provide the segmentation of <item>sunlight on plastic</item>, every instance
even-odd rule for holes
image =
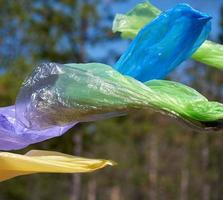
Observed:
[[[134,38],[142,27],[143,27],[152,20],[158,16],[161,12],[160,10],[149,3],[145,2],[146,3],[141,3],[136,5],[132,10],[125,14],[116,14],[115,18],[113,22],[113,32],[120,32],[122,37],[125,38]],[[206,40],[198,50],[193,54],[192,58],[195,60],[208,65],[221,69],[223,69],[223,45],[222,45]]]
[[[21,155],[13,153],[5,152],[0,152],[0,182],[17,176],[38,173],[78,173],[91,172],[104,167],[108,165],[112,166],[115,165],[115,162],[109,160],[97,159],[91,159],[73,156],[65,154],[52,151],[33,150],[24,155]]]

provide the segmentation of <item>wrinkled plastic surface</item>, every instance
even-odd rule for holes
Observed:
[[[141,107],[147,98],[139,88],[143,86],[145,87],[142,83],[138,82],[133,83],[115,70],[106,65],[97,63],[81,64],[68,64],[64,65],[53,63],[49,63],[47,64],[42,64],[36,68],[23,84],[16,101],[16,116],[20,123],[30,129],[39,130],[51,127],[57,125],[63,125],[67,123],[89,121],[120,115],[132,109]]]
[[[215,129],[222,128],[223,110],[223,105],[216,102],[209,102],[208,100],[193,89],[178,83],[168,81],[158,80],[150,81],[144,84],[130,77],[122,75],[111,67],[106,65],[97,63],[81,64],[71,64],[63,65],[54,63],[40,64],[24,82],[16,101],[16,106],[0,108],[0,150],[18,149],[22,148],[30,144],[39,142],[50,138],[59,136],[64,133],[78,122],[97,120],[126,114],[137,109],[145,109],[149,108],[177,117],[190,122],[191,124],[204,129]]]
[[[152,98],[151,104],[157,108],[166,111],[174,116],[178,116],[186,122],[195,127],[200,127],[206,129],[211,129],[215,130],[223,128],[223,104],[216,102],[212,101],[208,101],[205,97],[192,88],[176,82],[163,80],[153,80],[145,83],[145,85],[152,89],[154,93],[159,97],[157,98]]]
[[[122,75],[107,65],[97,63],[83,64],[75,64],[61,65],[54,63],[40,65],[25,82],[18,96],[16,103],[16,109],[17,119],[24,124],[30,129],[37,129],[48,128],[51,126],[69,124],[86,121],[96,120],[125,114],[136,109],[149,108],[153,108],[157,110],[164,110],[177,116],[188,119],[192,121],[199,121],[208,122],[223,119],[223,105],[216,102],[210,102],[204,97],[193,89],[178,83],[168,81],[160,80],[149,81],[144,84],[132,78]]]
[[[117,14],[113,22],[113,32],[120,32],[123,38],[134,38],[142,27],[143,27],[152,20],[160,14],[160,11],[155,7],[146,1],[145,3],[141,3],[136,5],[131,11],[126,14]],[[211,66],[223,69],[223,49],[222,45],[214,43],[211,42],[207,40],[203,44],[194,54],[192,57],[195,60]]]
[[[220,69],[223,69],[223,45],[218,44],[214,42],[209,41],[205,41],[199,49],[193,54],[192,58],[195,60],[211,66],[213,66]]]
[[[62,126],[55,126],[50,128],[37,131],[29,129],[23,126],[16,117],[15,114],[15,106],[11,106],[7,107],[4,107],[0,108],[0,150],[12,150],[24,148],[29,145],[35,143],[39,142],[55,137],[59,136],[63,134],[73,126],[75,125],[75,123],[70,125],[70,124]]]
[[[127,49],[122,55],[114,67],[118,71],[123,74],[131,76],[143,82],[153,79],[162,79],[172,70],[185,60],[191,56],[206,39],[210,31],[210,19],[212,18],[205,14],[195,10],[186,4],[179,4],[173,8],[162,13],[139,31],[139,32]],[[153,69],[157,67],[157,71]]]
[[[115,32],[120,32],[123,38],[132,38],[132,39],[136,36],[140,29],[151,21],[161,13],[161,11],[149,3],[138,3],[136,7],[124,15],[125,14],[116,14],[115,18],[113,21],[112,31]]]
[[[21,155],[13,153],[4,152],[0,152],[0,182],[17,176],[38,173],[78,173],[91,172],[104,167],[108,165],[114,165],[115,163],[109,160],[95,159],[90,159],[79,157],[77,157],[61,153],[50,151],[33,150],[24,155]]]

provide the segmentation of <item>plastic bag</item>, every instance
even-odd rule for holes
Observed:
[[[0,152],[0,182],[17,176],[32,174],[37,173],[80,173],[91,172],[104,167],[108,165],[114,165],[115,163],[109,160],[95,159],[90,159],[78,157],[73,156],[61,153],[50,151],[33,150],[24,155],[21,155],[13,153],[4,152]]]
[[[210,102],[203,96],[191,88],[179,83],[162,80],[152,80],[144,84],[130,77],[122,75],[109,66],[97,63],[85,64],[77,64],[59,65],[54,63],[40,65],[25,82],[18,96],[16,103],[16,109],[17,119],[24,124],[30,129],[35,129],[40,130],[44,128],[48,128],[54,126],[60,126],[79,122],[96,120],[126,114],[136,109],[145,109],[150,108],[160,111],[166,111],[167,113],[186,120],[194,124],[205,128],[206,124],[208,129],[208,123],[223,119],[223,104],[215,102]]]
[[[115,18],[113,22],[113,32],[120,32],[123,38],[133,38],[136,36],[140,29],[159,15],[161,11],[146,1],[145,3],[141,3],[136,5],[131,11],[125,14],[116,14]],[[219,44],[206,40],[198,50],[193,54],[192,58],[197,61],[220,69],[223,69],[223,46]]]
[[[195,10],[185,4],[180,4],[164,12],[141,29],[127,49],[122,55],[115,65],[115,69],[119,71],[120,73],[131,76],[143,82],[153,79],[162,79],[171,71],[181,63],[192,55],[206,39],[210,31],[211,24],[210,21],[211,17],[205,14]]]

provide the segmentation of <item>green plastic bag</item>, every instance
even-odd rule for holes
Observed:
[[[22,123],[33,129],[39,129],[57,125],[73,124],[73,123],[97,120],[117,116],[124,115],[136,110],[143,109],[152,109],[179,118],[196,126],[206,129],[220,129],[223,124],[219,121],[223,119],[223,104],[209,101],[203,96],[193,89],[182,84],[170,81],[162,80],[153,80],[149,81],[144,84],[128,76],[124,76],[115,70],[110,66],[98,63],[78,64],[68,64],[64,65],[53,63],[43,64],[36,68],[24,83],[16,101],[17,111],[21,117],[19,119]]]

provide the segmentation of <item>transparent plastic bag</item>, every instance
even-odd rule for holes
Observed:
[[[18,96],[16,103],[16,115],[18,120],[24,124],[27,128],[40,130],[46,128],[58,125],[60,126],[77,122],[91,121],[126,114],[134,110],[151,108],[157,111],[163,112],[188,121],[197,126],[206,128],[213,126],[208,122],[214,122],[223,119],[223,105],[216,102],[210,102],[203,96],[191,88],[179,83],[161,80],[155,80],[149,81],[144,84],[130,77],[122,75],[107,65],[97,63],[83,64],[72,64],[62,65],[54,63],[43,64],[36,68],[24,83]]]

